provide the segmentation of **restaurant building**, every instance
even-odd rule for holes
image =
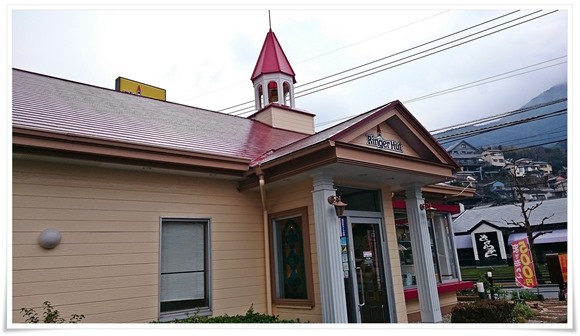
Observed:
[[[315,323],[378,323],[436,322],[456,304],[455,291],[473,286],[461,280],[450,215],[460,212],[459,206],[445,204],[448,199],[471,195],[473,190],[446,185],[459,166],[400,101],[392,101],[322,131],[314,132],[314,114],[296,108],[294,97],[295,75],[272,29],[268,33],[251,78],[254,87],[256,113],[245,118],[21,70],[12,70],[13,196],[11,298],[12,322],[24,322],[20,308],[38,308],[47,300],[63,314],[84,314],[87,323],[143,323],[172,320],[196,313],[202,315],[243,314],[251,307],[257,312]]]

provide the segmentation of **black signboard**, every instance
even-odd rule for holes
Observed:
[[[496,260],[501,259],[501,256],[499,248],[499,243],[498,239],[497,232],[493,231],[492,232],[476,233],[474,234],[476,243],[476,246],[480,261]]]

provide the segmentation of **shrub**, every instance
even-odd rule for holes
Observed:
[[[478,292],[476,287],[476,283],[474,283],[472,287],[472,288],[465,289],[457,291],[456,292],[457,295],[460,296],[478,296]]]
[[[255,313],[252,305],[248,310],[245,315],[239,315],[231,316],[227,315],[219,316],[198,316],[197,314],[188,317],[184,319],[176,319],[168,323],[300,323],[300,319],[294,320],[280,320],[277,315],[270,315],[258,313]]]
[[[479,300],[481,301],[469,302],[460,302],[452,309],[451,323],[514,323],[514,304],[504,300]]]
[[[519,300],[528,301],[534,301],[538,300],[538,295],[532,291],[525,289],[521,290],[519,290]],[[511,299],[514,300],[518,299],[518,291],[510,291]]]
[[[508,293],[502,289],[502,287],[497,284],[497,282],[492,285],[484,274],[480,274],[478,278],[478,281],[482,282],[484,285],[484,289],[487,296],[487,293],[492,293],[496,299],[506,299]]]
[[[22,316],[26,318],[25,322],[28,323],[75,323],[79,322],[86,317],[82,314],[71,314],[71,315],[68,321],[61,317],[59,311],[53,307],[49,301],[45,301],[43,304],[43,319],[44,320],[40,321],[38,314],[33,308],[21,308],[21,312]]]
[[[532,308],[530,307],[525,303],[515,303],[513,311],[514,311],[514,322],[519,323],[524,323],[528,320],[534,317],[536,314]]]

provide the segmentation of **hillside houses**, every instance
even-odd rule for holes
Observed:
[[[447,152],[453,157],[461,168],[456,174],[456,182],[461,185],[469,184],[477,189],[477,195],[473,201],[473,205],[484,203],[503,203],[514,199],[516,195],[515,191],[510,185],[510,181],[506,173],[510,172],[518,178],[528,178],[526,186],[522,188],[525,199],[529,201],[565,197],[567,196],[567,181],[564,176],[552,176],[553,170],[552,165],[548,162],[523,158],[511,160],[505,158],[502,150],[495,148],[479,149],[463,140],[446,148]]]

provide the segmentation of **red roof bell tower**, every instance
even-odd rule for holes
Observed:
[[[283,105],[294,108],[295,104],[294,97],[294,92],[295,74],[278,41],[271,28],[267,34],[251,78],[254,86],[255,102],[255,109],[259,110],[273,103]]]

